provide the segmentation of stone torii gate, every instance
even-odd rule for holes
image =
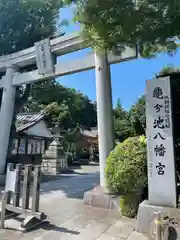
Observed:
[[[97,106],[98,129],[99,141],[100,180],[101,186],[105,186],[104,171],[106,163],[106,159],[109,153],[114,146],[113,131],[112,104],[112,96],[110,74],[110,64],[112,64],[137,58],[137,49],[126,48],[125,52],[120,56],[108,55],[105,53],[98,54],[91,53],[84,57],[72,61],[62,62],[52,66],[54,71],[41,72],[38,66],[38,70],[22,73],[19,72],[21,68],[29,66],[33,64],[42,65],[42,58],[38,63],[37,52],[37,46],[32,47],[9,55],[1,56],[0,59],[0,72],[4,72],[5,74],[0,81],[0,88],[3,88],[3,93],[0,116],[0,174],[4,173],[5,164],[8,147],[14,104],[16,88],[21,85],[33,83],[51,78],[58,77],[83,71],[89,70],[95,68],[96,72],[96,84]],[[74,33],[74,34],[61,37],[46,41],[46,48],[49,43],[49,55],[59,56],[85,48],[83,41],[79,35],[79,33]],[[44,57],[48,62],[48,53],[44,52]],[[37,43],[41,46],[43,43]]]

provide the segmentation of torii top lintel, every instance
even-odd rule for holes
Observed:
[[[50,78],[54,78],[60,76],[62,76],[75,73],[92,69],[95,67],[94,56],[93,52],[85,56],[72,60],[64,62],[57,63],[54,67],[54,72],[49,74],[39,74],[37,69],[33,71],[22,73],[15,73],[13,77],[12,84],[14,86],[18,86],[23,84],[27,84]],[[51,53],[55,55],[55,56],[59,56],[85,48],[84,41],[77,32],[72,34],[56,38],[51,40],[50,43]],[[0,57],[0,72],[5,72],[7,67],[11,65],[14,65],[21,68],[24,67],[35,64],[36,62],[36,54],[35,45],[33,47],[11,54]],[[131,48],[127,47],[125,51],[119,56],[116,56],[112,54],[108,54],[108,60],[110,64],[118,63],[124,61],[138,58],[137,48]],[[3,88],[4,84],[4,78],[2,78],[0,82],[0,88]]]
[[[56,55],[58,56],[75,51],[79,50],[84,48],[86,46],[83,46],[83,41],[79,34],[80,33],[75,32],[75,33],[69,35],[65,35],[51,40],[50,42],[51,48],[51,52]],[[12,54],[1,56],[0,57],[0,72],[4,72],[7,66],[12,64],[13,66],[14,64],[19,67],[23,67],[31,65],[35,63],[36,61],[36,57],[35,46],[28,48]]]

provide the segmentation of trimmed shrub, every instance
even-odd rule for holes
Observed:
[[[132,218],[136,216],[137,212],[141,197],[140,194],[132,193],[128,193],[130,194],[123,195],[120,199],[120,205],[121,213],[122,215],[127,217]]]
[[[147,183],[147,158],[146,139],[143,135],[139,137],[132,137],[127,139],[123,142],[117,145],[113,151],[110,154],[107,160],[106,173],[106,181],[107,187],[110,193],[117,194],[125,194],[135,192],[142,192]]]
[[[107,187],[110,193],[121,195],[120,202],[120,206],[122,215],[129,217],[135,217],[136,215],[141,198],[141,195],[144,189],[147,185],[147,158],[146,139],[145,135],[138,137],[132,137],[127,139],[123,142],[117,145],[113,151],[110,154],[107,160],[106,175],[106,181]]]

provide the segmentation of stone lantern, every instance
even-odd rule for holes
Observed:
[[[63,139],[63,138],[60,133],[61,133],[61,129],[57,126],[59,125],[54,125],[56,126],[51,129],[51,130],[53,137],[54,141],[57,143],[61,143],[61,140],[59,139]]]
[[[56,125],[55,127],[51,129],[53,136],[53,140],[48,149],[43,157],[42,166],[42,172],[45,174],[53,175],[57,175],[61,173],[62,172],[66,172],[68,169],[67,159],[64,153],[64,151],[61,142],[60,138],[61,139],[63,138],[60,133],[61,132],[59,127]]]

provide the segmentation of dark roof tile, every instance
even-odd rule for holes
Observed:
[[[17,132],[23,131],[37,123],[45,117],[45,113],[41,112],[39,113],[20,113],[17,115],[16,126]]]

